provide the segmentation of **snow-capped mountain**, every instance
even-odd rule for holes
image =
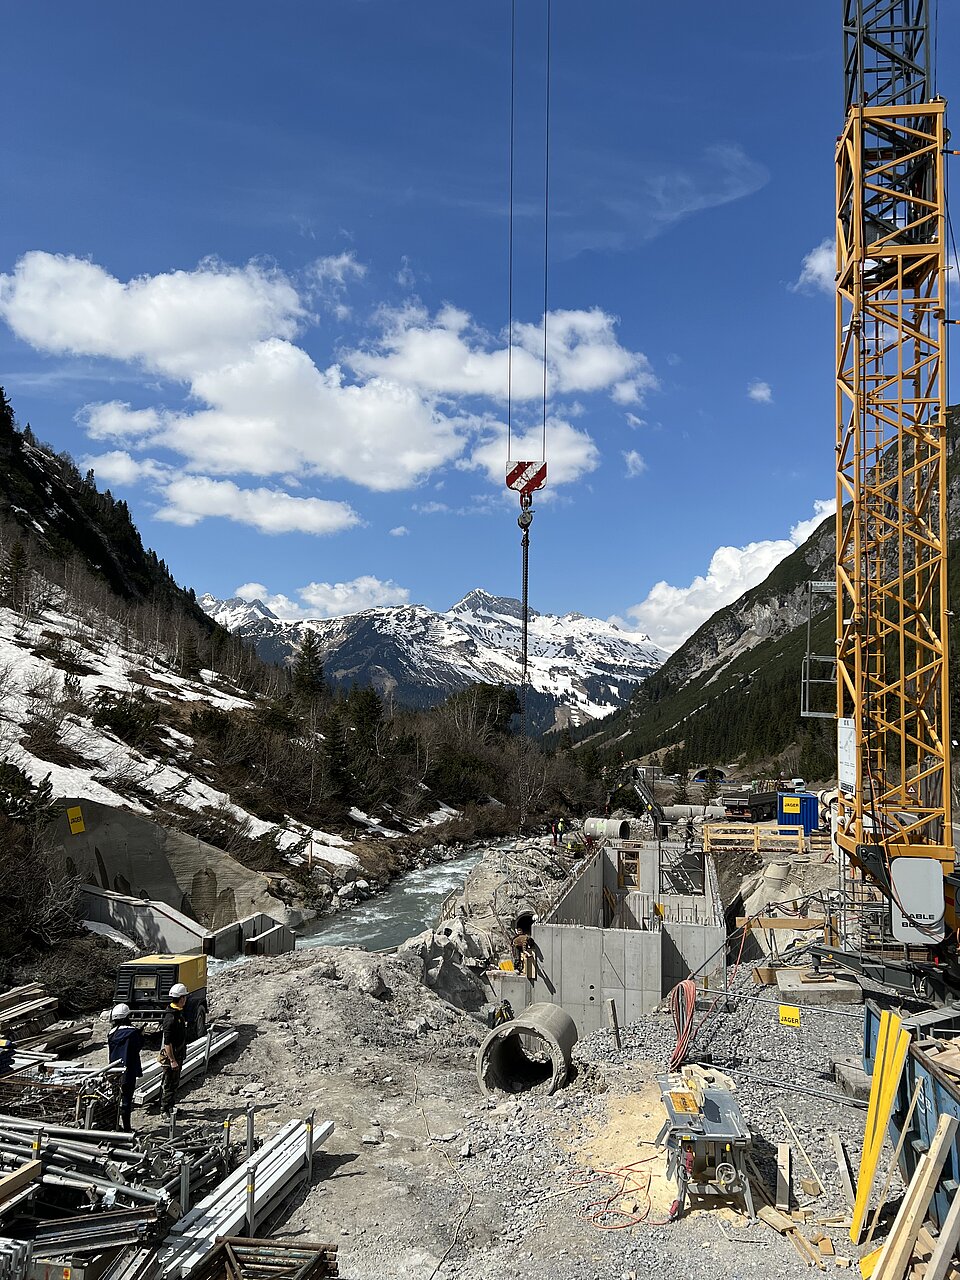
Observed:
[[[262,601],[219,600],[208,594],[199,598],[200,605],[214,619],[252,643],[262,658],[276,662],[288,661],[299,645],[305,628],[313,631],[320,642],[327,678],[341,684],[373,685],[383,696],[410,705],[430,705],[476,681],[516,685],[520,679],[521,613],[518,600],[493,596],[477,588],[442,614],[419,605],[373,608],[343,617],[292,622],[279,619]],[[573,613],[559,616],[530,611],[528,661],[531,719],[542,729],[581,724],[626,704],[633,686],[657,669],[667,655],[643,633],[624,630],[615,624]]]

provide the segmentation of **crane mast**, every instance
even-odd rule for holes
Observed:
[[[945,102],[932,94],[929,0],[844,0],[845,123],[836,149],[837,249],[836,633],[839,797],[837,841],[846,854],[892,902],[892,938],[905,946],[933,948],[955,942],[957,925],[951,807],[946,550],[946,209],[944,180]]]

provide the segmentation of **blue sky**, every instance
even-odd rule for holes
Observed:
[[[397,0],[70,5],[7,5],[0,155],[6,195],[0,231],[0,382],[40,437],[94,466],[101,484],[127,499],[144,536],[184,584],[221,595],[262,592],[287,616],[334,614],[370,604],[413,601],[444,609],[475,585],[503,595],[520,592],[516,498],[505,493],[509,2]],[[833,306],[830,294],[834,139],[841,126],[840,3],[643,5],[625,0],[553,0],[547,463],[551,473],[531,531],[531,603],[545,611],[615,616],[669,646],[756,580],[799,540],[833,491]],[[518,25],[517,140],[515,155],[514,432],[539,452],[542,324],[544,0],[521,0]],[[949,98],[957,78],[960,23],[954,6],[940,6],[938,90]]]

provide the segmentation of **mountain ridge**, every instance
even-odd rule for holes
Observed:
[[[254,646],[261,658],[284,664],[292,659],[307,629],[318,637],[326,676],[336,684],[370,684],[384,697],[415,706],[428,706],[473,683],[518,685],[520,677],[521,602],[474,587],[442,614],[418,604],[375,607],[332,619],[281,620],[263,601],[221,600],[207,593],[197,601],[211,617]],[[645,633],[628,631],[621,626],[575,612],[557,615],[529,610],[529,682],[533,728],[552,729],[581,724],[625,704],[634,686],[658,669],[667,656]]]

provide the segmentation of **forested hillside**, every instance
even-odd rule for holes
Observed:
[[[573,734],[574,742],[607,759],[633,758],[660,751],[668,766],[739,763],[750,772],[768,769],[824,781],[835,776],[835,722],[801,717],[800,710],[802,661],[807,649],[806,582],[834,580],[834,517],[828,517],[803,545],[781,562],[761,584],[709,618],[636,692],[627,708]],[[960,407],[948,411],[950,450],[948,465],[949,599],[955,614],[960,605]],[[810,637],[811,652],[823,655],[835,652],[833,594],[814,597],[815,611]],[[960,724],[960,626],[952,625],[950,632],[952,724]]]

